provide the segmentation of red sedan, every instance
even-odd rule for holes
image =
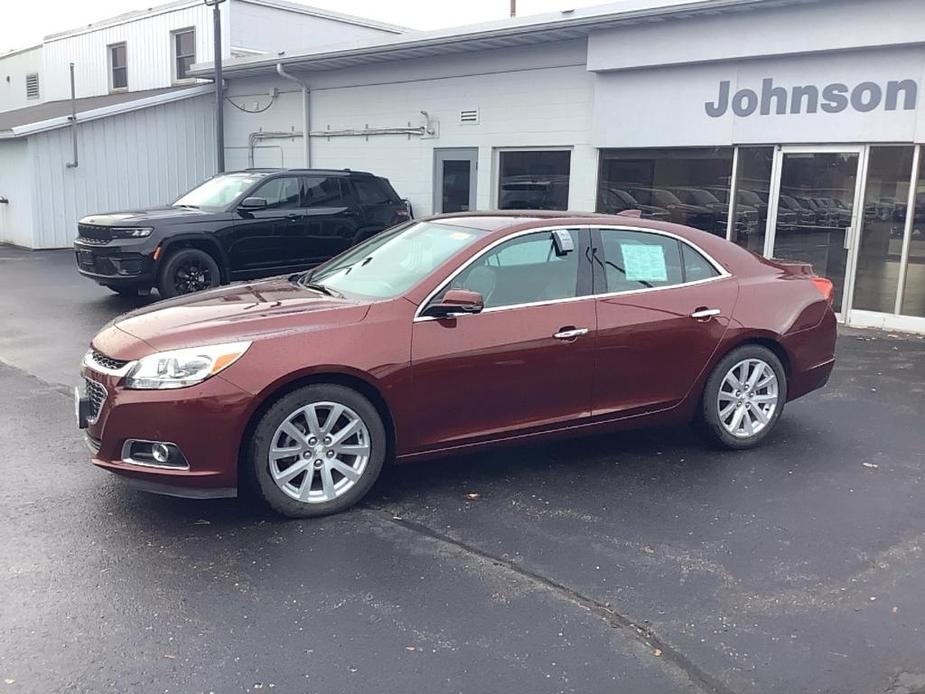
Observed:
[[[315,516],[341,511],[363,498],[387,461],[407,461],[470,452],[488,446],[675,422],[694,422],[715,444],[740,449],[757,445],[771,433],[786,403],[826,384],[833,367],[836,330],[831,281],[813,275],[806,264],[764,259],[718,237],[690,228],[625,216],[494,212],[448,215],[410,222],[382,233],[308,273],[231,286],[165,301],[120,317],[95,337],[82,365],[84,387],[77,392],[78,418],[93,452],[93,462],[150,491],[194,497],[234,496],[240,484],[251,484],[273,509],[290,516]]]

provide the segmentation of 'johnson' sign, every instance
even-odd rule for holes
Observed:
[[[717,99],[704,103],[707,115],[714,118],[722,117],[730,108],[737,117],[746,117],[756,113],[763,115],[778,114],[776,115],[825,112],[835,114],[850,108],[859,112],[869,112],[881,107],[887,111],[916,109],[918,84],[911,79],[888,81],[885,86],[871,81],[861,82],[852,87],[843,83],[832,83],[821,87],[810,84],[786,88],[774,85],[772,78],[764,78],[759,95],[754,89],[743,88],[730,95],[731,83],[727,80],[720,81]]]

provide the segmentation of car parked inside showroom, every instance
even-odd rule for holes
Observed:
[[[312,517],[346,509],[368,493],[384,464],[471,453],[492,446],[690,421],[714,443],[737,450],[757,446],[774,430],[786,403],[826,384],[833,366],[836,331],[832,282],[814,275],[806,263],[768,260],[714,235],[676,224],[621,215],[498,211],[437,216],[397,225],[310,271],[178,297],[125,314],[96,334],[82,363],[83,387],[76,392],[78,419],[98,465],[149,491],[185,496],[230,496],[246,485],[281,514]]]
[[[217,175],[163,208],[90,215],[79,221],[75,250],[79,273],[123,295],[135,295],[156,288],[163,298],[215,287],[236,280],[255,278],[310,268],[387,228],[410,218],[410,206],[400,198],[387,179],[362,171],[303,169],[252,169]]]

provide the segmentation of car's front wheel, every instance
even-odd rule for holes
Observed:
[[[743,449],[756,446],[770,434],[780,417],[787,398],[786,373],[778,357],[766,347],[752,344],[736,348],[718,363],[707,380],[703,393],[699,415],[700,427],[713,442],[730,449]]]
[[[249,447],[247,464],[259,495],[273,510],[290,517],[310,517],[327,515],[345,510],[361,499],[370,489],[381,471],[386,455],[386,432],[381,417],[369,400],[355,390],[335,384],[314,384],[296,390],[284,396],[271,406],[259,421]]]
[[[218,265],[213,257],[204,251],[193,248],[186,248],[171,253],[165,260],[160,269],[157,286],[162,297],[167,298],[219,286],[221,280],[220,271]]]

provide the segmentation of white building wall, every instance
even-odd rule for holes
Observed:
[[[0,204],[0,242],[26,246],[32,246],[33,214],[33,201],[30,183],[29,149],[27,140],[0,140],[0,198],[5,198],[8,202]]]
[[[42,77],[42,45],[31,48],[13,52],[0,57],[0,112],[22,108],[37,104],[45,100],[45,88]],[[39,99],[26,99],[26,75],[34,73],[39,74]]]
[[[590,143],[590,123],[593,98],[593,76],[585,70],[583,41],[523,49],[518,49],[302,75],[310,82],[312,131],[423,125],[423,110],[439,125],[436,137],[397,135],[361,137],[312,137],[312,167],[365,169],[388,178],[401,196],[411,200],[416,215],[431,213],[433,200],[433,148],[478,147],[479,153],[477,204],[482,210],[496,206],[497,151],[501,148],[565,147],[572,150],[569,206],[575,209],[593,209],[598,155]],[[293,82],[273,79],[232,80],[228,93],[234,102],[253,110],[267,106],[272,87],[284,90],[266,112],[249,115],[226,106],[226,155],[229,168],[246,167],[248,134],[254,131],[302,131],[301,93]],[[254,160],[257,166],[301,166],[303,162],[301,138],[264,141]],[[479,124],[459,124],[459,110],[478,108]]]
[[[176,7],[125,21],[60,36],[46,38],[44,45],[44,60],[45,100],[50,101],[70,98],[69,63],[74,62],[76,93],[78,98],[110,93],[107,45],[126,41],[128,84],[129,90],[135,91],[167,87],[174,83],[172,31],[189,27],[196,27],[196,62],[211,61],[213,39],[211,10],[201,2],[192,2],[186,7]]]
[[[78,168],[66,168],[71,156],[71,133],[67,127],[29,136],[29,154],[35,218],[30,246],[37,248],[67,247],[76,238],[76,221],[90,213],[140,208],[167,204],[214,173],[214,127],[211,96],[200,96],[84,123],[78,126]]]
[[[371,27],[253,3],[242,0],[233,0],[230,4],[230,26],[231,46],[275,54],[279,51],[322,46],[338,43],[369,40],[391,36],[396,33]]]

